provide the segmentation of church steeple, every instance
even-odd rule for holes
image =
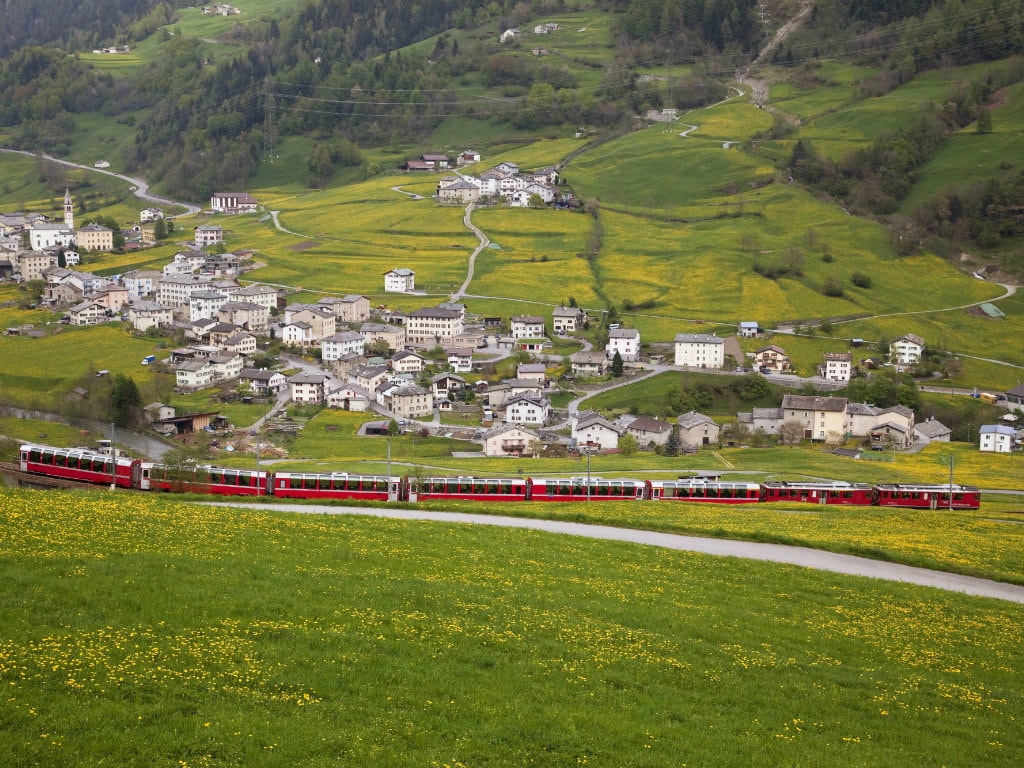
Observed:
[[[74,230],[74,215],[73,204],[69,189],[66,187],[64,199],[64,221],[66,226],[70,229]]]

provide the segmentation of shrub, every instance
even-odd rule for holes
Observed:
[[[842,284],[835,278],[830,277],[825,280],[822,289],[822,293],[827,296],[834,297],[842,297],[844,294],[844,290]]]
[[[872,287],[872,278],[867,274],[859,272],[856,272],[851,275],[851,282],[858,287],[867,289]]]

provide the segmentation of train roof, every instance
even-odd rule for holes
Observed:
[[[916,491],[927,492],[948,492],[952,488],[953,492],[979,492],[978,486],[973,486],[942,484],[876,484],[877,490],[900,491],[908,491],[912,492]]]
[[[868,489],[872,487],[870,483],[856,483],[845,481],[811,481],[807,482],[795,481],[765,481],[762,485],[766,487],[777,488],[809,489],[826,490],[855,489]]]

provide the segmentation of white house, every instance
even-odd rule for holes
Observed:
[[[321,340],[322,359],[326,362],[331,362],[352,353],[362,355],[366,341],[362,333],[351,331],[336,333]]]
[[[162,326],[169,327],[173,324],[173,309],[154,302],[141,300],[133,302],[128,311],[128,321],[137,331],[146,332],[149,328]]]
[[[607,358],[613,359],[617,351],[624,362],[634,362],[639,359],[640,343],[640,330],[624,328],[610,329],[606,350]]]
[[[176,384],[177,388],[182,391],[194,391],[210,385],[213,381],[214,369],[209,360],[205,359],[188,359],[180,362],[175,366]]]
[[[139,216],[140,223],[146,223],[153,222],[164,219],[164,212],[160,208],[150,207],[141,210]]]
[[[546,399],[539,396],[523,393],[512,397],[507,401],[503,420],[508,423],[525,424],[543,426],[549,416],[550,406]]]
[[[613,423],[594,411],[584,411],[577,414],[572,426],[571,436],[580,448],[588,448],[592,450],[611,450],[618,448],[618,439],[625,432],[622,427]]]
[[[824,362],[819,368],[819,375],[824,378],[830,381],[843,382],[847,382],[851,379],[852,365],[852,353],[826,352],[824,355]]]
[[[204,290],[195,292],[189,296],[189,319],[192,323],[202,318],[211,318],[216,317],[218,310],[230,300],[229,296],[218,291]]]
[[[712,334],[676,334],[674,345],[675,356],[674,365],[679,366],[702,368],[722,368],[724,364],[725,339]]]
[[[539,338],[545,336],[545,322],[543,317],[535,316],[515,316],[510,319],[510,328],[512,339],[522,339]]]
[[[586,320],[586,314],[582,309],[575,307],[568,307],[562,306],[554,309],[552,315],[553,333],[560,335],[574,333],[582,327]]]
[[[985,452],[996,452],[1009,453],[1013,450],[1017,440],[1017,431],[1009,426],[1001,424],[997,425],[983,425],[980,429],[980,439],[979,450]]]
[[[912,333],[908,333],[892,341],[890,355],[893,362],[899,365],[913,365],[920,361],[925,348],[925,343],[923,338]]]
[[[310,403],[317,404],[324,403],[326,398],[325,385],[328,377],[324,375],[300,373],[289,378],[287,382],[291,390],[291,400],[297,403]]]
[[[514,28],[509,28],[502,32],[499,39],[501,44],[513,43],[519,40],[521,34],[519,29]]]
[[[607,357],[603,352],[597,351],[581,351],[574,354],[570,357],[573,375],[578,376],[601,376],[605,374],[608,366],[608,361]]]
[[[760,330],[758,323],[755,321],[740,321],[738,328],[739,336],[746,338],[754,338],[759,334]]]
[[[654,418],[639,416],[630,420],[626,427],[626,432],[634,437],[641,448],[646,448],[651,445],[658,446],[664,446],[668,441],[673,429],[672,424]]]
[[[458,347],[446,349],[447,361],[453,372],[458,373],[471,372],[473,368],[473,349],[468,347]]]
[[[519,457],[527,454],[533,445],[539,443],[540,437],[535,432],[518,425],[505,424],[494,427],[483,434],[484,455],[490,457]]]
[[[221,226],[208,224],[195,227],[194,232],[194,242],[198,248],[218,243],[223,242],[223,230]]]
[[[426,365],[426,361],[424,357],[414,352],[402,350],[394,354],[391,359],[391,364],[392,370],[401,373],[418,373],[422,371]]]
[[[406,268],[397,268],[384,273],[384,288],[385,292],[411,292],[415,290],[415,272]]]
[[[244,369],[239,373],[240,383],[248,388],[251,393],[263,395],[279,393],[287,383],[287,379],[284,374],[278,371],[263,369]]]

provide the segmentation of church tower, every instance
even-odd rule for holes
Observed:
[[[74,230],[74,212],[72,199],[68,188],[66,188],[64,199],[64,222],[67,228]]]

